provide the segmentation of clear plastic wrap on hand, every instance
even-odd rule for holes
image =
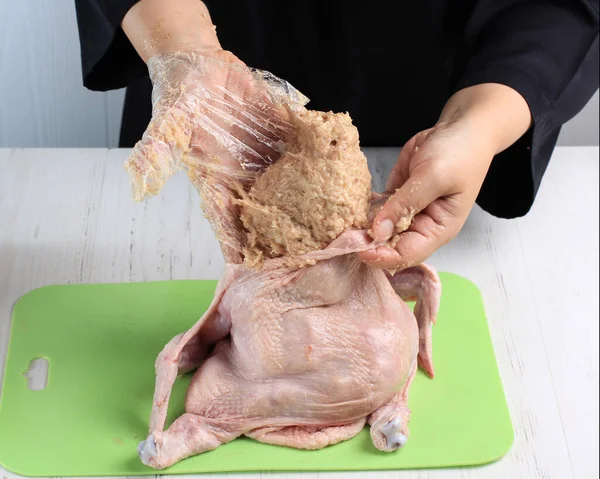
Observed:
[[[153,108],[151,121],[141,140],[135,146],[125,165],[132,178],[134,197],[138,201],[157,193],[168,179],[178,170],[185,169],[201,196],[204,212],[214,228],[228,262],[238,262],[243,240],[239,220],[231,201],[233,191],[238,188],[248,189],[258,174],[275,161],[282,153],[293,129],[289,121],[290,111],[304,106],[309,100],[288,83],[267,72],[247,67],[228,51],[220,51],[209,55],[191,52],[166,53],[151,58],[148,65],[153,87],[152,100]]]

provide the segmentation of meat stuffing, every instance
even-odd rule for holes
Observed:
[[[260,442],[303,449],[318,449],[355,437],[368,422],[373,445],[381,451],[395,451],[407,442],[409,416],[408,393],[418,365],[433,378],[431,334],[440,298],[440,282],[435,270],[423,264],[391,275],[361,263],[354,254],[377,246],[367,233],[371,193],[366,159],[359,149],[358,133],[347,115],[302,110],[292,115],[296,138],[279,160],[264,169],[250,187],[231,186],[226,210],[236,209],[242,225],[224,235],[235,235],[235,241],[220,240],[227,245],[242,243],[241,262],[228,261],[209,309],[189,330],[174,337],[159,355],[156,364],[156,382],[148,437],[137,447],[142,463],[161,470],[190,456],[204,453],[244,435]],[[165,429],[168,404],[173,385],[178,375],[195,370],[185,398],[185,413]],[[414,314],[404,301],[416,301]],[[209,175],[191,171],[190,178]]]
[[[255,258],[291,255],[293,256],[324,248],[347,229],[363,229],[367,227],[371,188],[371,179],[366,159],[359,147],[358,134],[348,114],[336,114],[305,110],[292,117],[298,133],[288,145],[283,156],[259,177],[241,202],[241,219],[245,228],[249,232],[245,257],[248,261]]]

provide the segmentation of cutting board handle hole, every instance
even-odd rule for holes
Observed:
[[[28,381],[28,388],[33,391],[40,391],[46,388],[48,383],[48,379],[49,363],[47,359],[41,358],[35,358],[30,361],[28,370],[24,374]]]

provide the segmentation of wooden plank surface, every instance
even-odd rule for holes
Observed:
[[[493,218],[476,207],[458,238],[431,257],[430,263],[440,270],[460,274],[476,282],[483,294],[490,327],[516,433],[515,442],[509,454],[497,463],[481,468],[448,470],[341,473],[299,473],[228,474],[227,478],[316,479],[339,479],[350,477],[370,479],[481,478],[598,478],[598,148],[557,148],[532,212],[524,218],[509,221]],[[33,288],[48,284],[114,282],[218,278],[224,267],[217,243],[200,211],[198,197],[183,174],[172,179],[159,196],[137,205],[131,198],[128,176],[122,167],[127,151],[99,149],[0,149],[0,375],[3,369],[12,306],[17,298]],[[374,184],[380,186],[396,157],[398,149],[365,149],[374,173]],[[18,477],[2,470],[3,478]],[[215,479],[224,475],[203,475]]]

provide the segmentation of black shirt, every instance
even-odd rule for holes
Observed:
[[[493,82],[511,86],[525,98],[533,115],[534,126],[524,137],[494,159],[477,201],[482,208],[494,215],[509,218],[524,215],[530,209],[553,150],[562,124],[577,114],[597,90],[599,81],[599,0],[429,0],[393,2],[368,1],[357,4],[341,0],[205,0],[222,46],[231,51],[250,66],[267,70],[285,79],[310,98],[309,108],[320,110],[348,111],[359,131],[362,146],[400,146],[416,133],[434,125],[447,99],[457,90],[480,83]],[[136,0],[76,0],[80,37],[84,86],[94,90],[107,90],[127,86],[119,146],[130,147],[140,139],[151,117],[151,88],[146,67],[119,26],[123,17]]]

